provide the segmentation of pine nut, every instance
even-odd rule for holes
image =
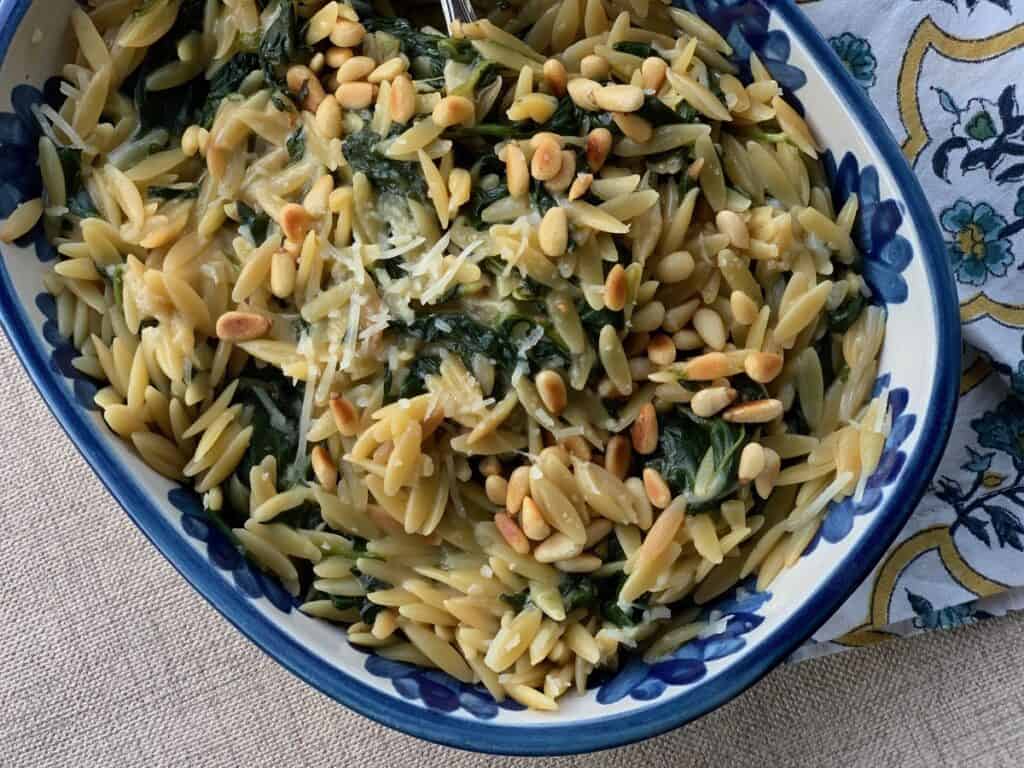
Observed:
[[[605,457],[605,469],[620,480],[624,480],[628,474],[632,460],[632,448],[630,440],[622,435],[615,435],[607,442]]]
[[[352,437],[358,434],[360,419],[359,414],[355,407],[348,399],[336,393],[331,396],[329,406],[337,428],[342,436]]]
[[[593,453],[589,443],[582,437],[578,435],[574,435],[563,439],[560,444],[566,449],[568,454],[584,461],[590,461]]]
[[[765,455],[764,450],[759,443],[753,442],[746,445],[741,453],[738,471],[738,477],[741,483],[747,484],[755,480],[765,468]]]
[[[641,71],[644,89],[657,92],[665,82],[667,70],[667,63],[661,57],[648,57],[643,62],[641,66]]]
[[[625,113],[633,112],[641,108],[644,102],[644,94],[642,89],[633,85],[612,84],[603,86],[594,93],[594,98],[599,108],[605,111]]]
[[[631,428],[631,436],[633,449],[640,455],[649,455],[657,449],[659,434],[657,416],[654,406],[650,403],[646,403],[641,408]]]
[[[367,77],[368,81],[375,84],[392,80],[399,75],[407,71],[409,64],[408,60],[403,54],[392,58],[376,67]]]
[[[636,357],[629,360],[630,377],[634,381],[646,381],[650,375],[653,369],[652,363],[647,356]]]
[[[574,557],[565,559],[554,563],[555,568],[564,573],[591,573],[598,570],[603,564],[602,560],[594,555],[585,554]]]
[[[553,94],[560,97],[565,94],[568,80],[568,75],[565,66],[558,59],[548,59],[543,66],[543,73],[546,84]]]
[[[736,390],[725,386],[704,388],[694,395],[690,404],[694,414],[702,418],[709,418],[719,413],[733,402],[737,396]]]
[[[181,145],[183,153],[188,157],[195,157],[199,152],[199,132],[202,128],[197,125],[192,125],[187,128],[182,136]]]
[[[228,341],[235,342],[247,341],[259,338],[265,334],[270,328],[271,324],[270,320],[265,316],[252,313],[237,311],[230,311],[219,316],[216,326],[216,331],[218,338]]]
[[[323,52],[316,52],[312,57],[309,63],[310,69],[319,76],[322,71],[323,71],[325,63],[325,57]]]
[[[671,490],[661,474],[655,469],[648,467],[643,470],[642,476],[645,493],[652,506],[659,509],[664,509],[670,505],[672,499]]]
[[[587,194],[593,181],[593,175],[588,173],[580,173],[573,182],[569,190],[568,199],[572,201],[580,198]]]
[[[752,401],[732,407],[723,414],[724,419],[732,423],[767,423],[781,417],[784,409],[781,401],[777,399],[763,399],[765,400]]]
[[[343,63],[337,72],[337,79],[339,84],[364,80],[376,67],[375,60],[367,56],[354,56]]]
[[[773,381],[781,373],[784,363],[782,355],[776,353],[758,352],[753,352],[746,357],[744,365],[747,375],[756,382],[764,384]]]
[[[551,95],[540,93],[529,93],[515,100],[506,113],[509,119],[513,121],[531,120],[536,123],[541,124],[547,122],[554,113],[558,105],[557,99]]]
[[[554,258],[564,255],[568,246],[568,220],[565,210],[559,207],[553,207],[547,211],[541,221],[538,232],[538,238],[541,249],[546,256]]]
[[[508,481],[500,475],[495,474],[487,477],[485,484],[485,492],[489,501],[497,506],[502,507],[506,505],[508,486]]]
[[[432,116],[433,122],[442,127],[448,127],[470,122],[474,119],[475,106],[472,100],[462,96],[448,96],[441,99],[433,109]]]
[[[322,487],[326,490],[332,492],[336,489],[338,478],[338,471],[334,462],[326,448],[321,445],[316,445],[311,452],[311,463],[314,474]]]
[[[331,42],[336,46],[345,48],[349,48],[357,46],[363,41],[366,31],[362,24],[345,19],[339,19],[336,23],[334,28],[331,32],[330,37]]]
[[[561,150],[561,165],[558,174],[553,178],[545,182],[546,189],[553,194],[565,192],[573,181],[576,174],[576,156],[575,152],[565,149]]]
[[[717,351],[724,350],[727,340],[727,334],[724,323],[721,317],[715,310],[705,307],[697,310],[693,319],[694,328],[708,346]]]
[[[294,257],[282,250],[274,253],[271,262],[271,293],[278,298],[285,299],[293,294],[296,276],[296,265]]]
[[[529,193],[530,175],[526,159],[522,149],[517,144],[511,143],[505,147],[506,181],[510,195],[514,197],[523,197]]]
[[[649,141],[653,134],[653,127],[648,121],[636,115],[620,112],[616,112],[612,114],[612,119],[626,137],[639,144],[643,144]]]
[[[396,77],[392,82],[389,97],[389,107],[392,119],[399,124],[406,124],[416,112],[416,95],[415,88],[410,78],[406,73]]]
[[[493,475],[500,475],[502,472],[501,462],[494,456],[486,456],[479,463],[479,470],[485,477],[489,477]]]
[[[604,87],[599,83],[586,78],[576,78],[568,81],[567,90],[570,98],[576,106],[586,111],[598,111],[600,108],[597,101],[597,93]]]
[[[701,305],[700,299],[696,297],[666,311],[666,315],[663,327],[668,333],[675,333],[685,327],[691,320],[696,311]]]
[[[333,47],[327,50],[325,57],[327,66],[333,69],[337,70],[348,60],[354,56],[353,51],[348,48]]]
[[[727,235],[729,237],[731,245],[744,249],[748,247],[750,239],[746,223],[742,219],[736,212],[726,209],[718,212],[716,216],[716,224],[720,232]]]
[[[605,518],[596,518],[590,524],[586,526],[586,531],[587,537],[584,545],[584,549],[588,549],[594,546],[606,538],[611,532],[614,527],[612,521]]]
[[[612,136],[610,131],[606,128],[596,128],[589,133],[586,140],[585,153],[590,169],[595,172],[599,171],[604,165],[610,151],[612,144]]]
[[[582,58],[580,65],[580,71],[584,78],[596,81],[602,81],[607,79],[610,74],[610,65],[606,59],[595,54],[590,54]]]
[[[353,110],[365,109],[375,102],[375,86],[367,82],[350,82],[340,84],[335,93],[336,98],[340,105],[346,109]]]
[[[677,251],[665,255],[657,264],[655,271],[656,278],[662,283],[671,284],[680,282],[689,278],[694,270],[695,264],[692,255],[687,251]]]
[[[545,520],[538,506],[531,497],[527,496],[522,500],[521,509],[521,520],[524,532],[529,538],[535,541],[542,541],[548,538],[551,534],[551,529]]]
[[[781,469],[781,460],[777,452],[772,449],[763,448],[764,460],[764,468],[755,480],[755,489],[758,495],[763,499],[767,499],[771,494]]]
[[[535,384],[542,402],[547,410],[554,415],[559,415],[565,408],[567,404],[567,393],[564,381],[559,374],[551,370],[544,370],[536,375]]]
[[[635,311],[631,319],[631,325],[634,330],[640,332],[650,332],[660,328],[664,320],[665,314],[665,306],[660,302],[656,301],[652,301]]]
[[[562,533],[556,532],[539,544],[535,549],[533,555],[538,562],[545,563],[554,563],[576,557],[582,552],[582,548]]]
[[[628,285],[625,270],[620,264],[616,264],[609,272],[606,278],[604,289],[604,299],[606,307],[614,311],[621,311],[624,307],[626,302]]]
[[[288,203],[282,210],[280,216],[280,225],[285,235],[290,241],[298,243],[302,242],[308,232],[311,222],[311,217],[304,207],[296,203]]]
[[[530,164],[532,177],[541,181],[547,181],[557,176],[561,168],[562,160],[561,149],[558,142],[549,136],[542,136],[540,140],[535,141],[535,150]]]
[[[734,290],[730,296],[730,307],[734,318],[739,324],[750,326],[757,320],[759,309],[757,305],[752,298],[742,291]]]
[[[303,104],[303,109],[315,113],[325,96],[324,88],[317,77],[308,67],[298,65],[289,68],[286,74],[286,80],[290,91],[297,95],[305,91],[306,95]]]
[[[506,542],[517,554],[524,555],[530,553],[530,544],[523,532],[511,517],[504,513],[499,512],[494,517],[494,522],[499,531]]]
[[[648,347],[648,357],[654,365],[661,366],[671,365],[675,360],[677,351],[674,343],[671,337],[662,333],[653,336],[650,341]]]
[[[525,466],[520,466],[513,471],[509,478],[506,499],[506,507],[510,515],[515,515],[519,513],[529,489],[529,467]]]
[[[343,128],[341,108],[335,96],[331,94],[326,96],[316,111],[315,122],[318,133],[324,138],[330,140],[341,137]]]

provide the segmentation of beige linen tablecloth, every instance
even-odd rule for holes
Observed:
[[[204,766],[289,768],[295,766],[459,768],[534,764],[620,768],[674,766],[869,766],[873,767],[1020,766],[1024,761],[1024,618],[1020,614],[951,632],[940,632],[781,668],[740,698],[693,725],[641,744],[595,755],[544,761],[488,757],[439,747],[385,729],[349,711],[293,677],[235,631],[153,549],[100,484],[66,438],[21,369],[6,339],[0,336],[0,442],[4,463],[0,508],[0,766],[104,766]]]

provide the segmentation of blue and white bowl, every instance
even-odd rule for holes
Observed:
[[[541,714],[494,702],[484,689],[461,684],[444,675],[381,659],[348,645],[342,630],[301,614],[282,587],[252,567],[205,518],[197,497],[154,474],[106,429],[91,399],[97,386],[70,367],[73,351],[56,330],[54,302],[43,289],[42,276],[56,256],[39,228],[14,245],[0,247],[0,320],[49,407],[128,514],[191,584],[245,634],[294,673],[342,703],[382,723],[420,737],[458,747],[498,753],[549,754],[592,751],[646,738],[692,720],[732,698],[778,664],[832,614],[879,560],[922,495],[945,445],[954,415],[960,354],[957,302],[941,239],[926,199],[880,117],[825,42],[789,0],[675,0],[705,17],[731,42],[741,64],[753,50],[790,94],[795,94],[822,143],[829,149],[837,208],[851,191],[860,194],[861,212],[855,240],[866,258],[866,278],[890,317],[877,388],[888,391],[895,421],[885,454],[861,504],[835,504],[807,554],[762,594],[745,584],[710,607],[711,630],[654,666],[633,659],[615,673],[597,677],[585,696],[568,696],[558,714]],[[30,107],[51,94],[46,81],[65,61],[67,18],[75,0],[0,0],[0,216],[7,216],[19,202],[39,195],[41,186],[36,161],[37,128]]]

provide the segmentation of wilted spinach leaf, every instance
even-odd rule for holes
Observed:
[[[220,104],[224,98],[237,93],[243,81],[255,70],[259,69],[261,65],[259,57],[252,53],[238,53],[225,63],[213,76],[209,82],[206,100],[196,119],[197,123],[209,128],[212,124]]]
[[[276,7],[273,12],[273,16],[261,40],[259,48],[259,58],[267,83],[287,91],[286,76],[288,67],[299,59],[303,47],[300,41],[297,18],[292,0],[276,0]]]
[[[389,193],[402,197],[413,197],[421,201],[426,199],[426,184],[417,163],[394,160],[377,151],[376,147],[382,138],[368,127],[363,129],[348,136],[343,143],[343,153],[348,163],[354,171],[361,171],[365,174],[378,193]]]
[[[237,201],[236,206],[240,219],[240,228],[246,232],[250,240],[257,246],[262,245],[265,241],[269,232],[270,218],[267,214],[257,211],[242,201]]]
[[[836,333],[844,333],[849,330],[859,317],[866,305],[866,300],[862,294],[858,292],[846,297],[839,307],[827,312],[828,326],[830,331]]]
[[[305,128],[301,126],[289,136],[286,142],[286,148],[291,162],[298,162],[304,157],[306,149]]]

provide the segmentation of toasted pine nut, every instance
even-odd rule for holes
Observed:
[[[560,152],[562,157],[560,170],[554,178],[545,182],[545,186],[547,190],[553,193],[558,193],[563,192],[568,189],[576,174],[576,156],[575,152],[565,149]]]
[[[576,557],[582,551],[579,545],[562,533],[556,532],[547,538],[534,549],[534,558],[540,563],[554,563]]]
[[[580,71],[583,77],[596,81],[606,80],[610,73],[610,65],[606,59],[595,54],[590,54],[582,58],[580,65]]]
[[[329,404],[333,419],[341,435],[350,437],[358,434],[360,418],[355,406],[346,398],[336,393],[331,396]]]
[[[510,515],[515,515],[519,513],[525,498],[529,490],[529,467],[525,466],[520,466],[514,470],[510,476],[507,490],[506,501],[506,506],[507,510]]]
[[[568,195],[569,200],[575,200],[586,195],[589,190],[593,180],[593,175],[588,173],[580,173],[575,179],[570,187]]]
[[[562,161],[561,149],[558,141],[548,136],[542,136],[539,140],[535,140],[535,150],[530,164],[532,177],[543,182],[552,179],[560,172]]]
[[[674,343],[671,337],[662,333],[653,336],[650,341],[647,350],[649,358],[653,364],[660,366],[669,365],[675,361],[677,351]]]
[[[568,81],[567,90],[570,97],[574,104],[580,108],[587,111],[597,111],[601,108],[598,105],[596,96],[603,86],[599,83],[586,78],[576,78]]]
[[[553,94],[560,97],[565,94],[568,80],[568,75],[565,67],[562,62],[556,59],[548,59],[543,66],[543,73],[546,84]]]
[[[683,351],[693,351],[703,348],[704,342],[696,331],[688,329],[676,331],[672,336],[673,342],[678,350]]]
[[[500,507],[504,507],[506,503],[508,487],[508,483],[506,479],[500,475],[495,474],[487,477],[485,484],[485,490],[488,500]]]
[[[306,90],[306,95],[302,106],[306,110],[315,113],[325,95],[324,88],[315,74],[308,67],[297,65],[289,68],[286,74],[286,80],[290,91],[297,95]]]
[[[665,255],[657,264],[655,271],[655,275],[660,282],[669,284],[680,282],[689,278],[693,272],[695,265],[692,255],[687,251],[677,251]]]
[[[524,531],[528,538],[537,541],[541,541],[549,537],[551,533],[550,527],[545,521],[539,508],[532,498],[528,496],[523,499],[521,506],[521,520]]]
[[[278,298],[285,298],[293,294],[296,275],[296,266],[295,259],[285,251],[281,250],[274,253],[271,260],[271,293]]]
[[[539,395],[545,407],[551,414],[558,415],[564,410],[567,404],[567,393],[564,381],[559,374],[551,370],[544,370],[536,375],[535,382]]]
[[[468,201],[471,195],[472,189],[472,179],[470,173],[466,169],[460,168],[454,168],[449,175],[448,180],[449,202],[449,213],[452,217],[456,214],[460,207]]]
[[[401,74],[392,80],[389,98],[389,105],[391,117],[396,123],[406,124],[416,112],[416,95],[415,88],[408,74]]]
[[[610,151],[612,144],[612,136],[610,131],[606,128],[596,128],[589,133],[586,140],[585,152],[589,167],[592,171],[596,172],[603,167]]]
[[[671,502],[672,498],[670,489],[663,477],[658,471],[649,467],[643,470],[642,476],[644,488],[648,499],[655,508],[662,509],[666,508]]]
[[[548,210],[541,221],[538,231],[538,238],[541,249],[547,256],[553,258],[562,256],[566,252],[568,245],[568,219],[564,209],[556,206]]]
[[[742,291],[734,290],[730,296],[730,306],[734,319],[739,323],[743,325],[751,325],[756,321],[759,312],[759,308],[752,298]]]
[[[634,114],[620,112],[612,113],[612,119],[626,137],[640,144],[648,142],[651,138],[653,134],[653,127],[648,121]]]
[[[606,307],[614,311],[619,311],[624,308],[627,296],[627,277],[624,269],[620,264],[616,264],[609,272],[606,278],[605,285],[604,298]]]
[[[703,389],[694,394],[690,404],[694,414],[702,418],[709,418],[717,414],[732,403],[737,397],[737,390],[724,386],[717,386]]]
[[[350,48],[345,48],[333,47],[327,50],[325,57],[327,66],[334,69],[338,69],[348,60],[353,57],[354,53]]]
[[[354,56],[343,63],[337,72],[337,79],[339,84],[364,80],[376,67],[375,60],[367,56]]]
[[[337,467],[326,448],[322,445],[316,445],[311,452],[311,464],[316,477],[321,486],[326,490],[333,492],[337,488],[338,474]]]
[[[666,311],[663,327],[668,333],[674,333],[680,330],[690,322],[697,309],[701,307],[701,302],[699,298],[695,297]]]
[[[515,198],[524,196],[529,193],[530,177],[528,165],[522,149],[517,144],[511,143],[505,147],[506,181],[510,195]]]
[[[685,364],[685,377],[690,380],[709,381],[720,378],[726,378],[739,372],[738,367],[728,355],[720,352],[711,352],[687,360]]]
[[[508,118],[513,121],[530,120],[539,124],[547,122],[554,113],[558,105],[557,99],[549,94],[537,93],[529,93],[515,100],[507,111]]]
[[[777,452],[772,449],[763,448],[764,460],[764,467],[755,480],[755,489],[757,493],[761,498],[766,499],[771,493],[773,489],[781,468],[781,460]]]
[[[627,113],[637,111],[644,103],[644,94],[642,89],[633,85],[612,84],[604,86],[594,93],[594,98],[599,108],[605,111]]]
[[[472,100],[462,96],[453,95],[442,98],[433,109],[432,118],[437,125],[444,127],[448,127],[469,122],[473,120],[475,112],[475,106]]]
[[[738,477],[741,483],[747,484],[753,481],[761,474],[765,466],[765,455],[764,450],[760,444],[755,442],[751,442],[745,446],[741,454],[738,472]]]
[[[729,236],[730,242],[734,247],[746,249],[749,245],[749,234],[746,223],[743,220],[736,212],[726,209],[718,212],[716,216],[716,224],[720,232]]]
[[[367,82],[349,82],[340,84],[335,93],[336,98],[340,105],[346,109],[352,110],[365,109],[374,103],[376,86]]]
[[[402,55],[398,55],[382,63],[378,66],[367,76],[367,80],[372,83],[378,84],[385,81],[390,81],[407,70],[409,65],[408,59]]]
[[[359,45],[365,37],[366,31],[362,24],[345,19],[339,19],[336,23],[330,35],[330,40],[335,46],[342,47],[353,47]]]
[[[587,536],[584,548],[587,549],[594,546],[610,534],[613,528],[613,522],[605,518],[595,518],[586,528],[586,532]]]
[[[486,478],[494,475],[500,475],[502,470],[500,461],[494,456],[489,456],[482,459],[479,464],[479,470]]]
[[[630,440],[623,435],[615,435],[607,442],[605,458],[605,469],[621,480],[625,479],[628,474],[632,460],[632,448]]]
[[[770,382],[776,378],[783,368],[784,360],[780,354],[763,352],[753,352],[746,357],[744,364],[745,372],[756,382],[764,384]]]
[[[288,203],[282,210],[280,216],[280,224],[286,237],[293,242],[302,242],[308,232],[311,222],[311,217],[304,207],[296,203]]]
[[[589,444],[581,435],[575,435],[564,438],[560,443],[567,451],[569,455],[587,461],[592,460],[593,452]]]
[[[650,403],[646,403],[641,408],[631,429],[632,446],[637,453],[643,455],[649,455],[657,449],[659,434],[657,416],[654,406]]]
[[[506,542],[517,554],[524,555],[530,553],[530,544],[523,532],[511,517],[504,513],[499,512],[494,517],[494,522],[499,531]]]
[[[767,423],[773,421],[781,416],[783,412],[782,402],[777,399],[764,399],[749,402],[732,407],[723,414],[724,419],[732,423]]]
[[[650,332],[660,328],[664,320],[665,314],[665,306],[660,302],[656,301],[652,301],[635,311],[631,319],[631,324],[634,331],[641,332]]]
[[[227,341],[238,342],[260,338],[269,330],[271,323],[268,317],[252,313],[237,311],[230,311],[219,316],[216,326],[217,337]]]
[[[727,334],[724,323],[720,315],[713,309],[704,307],[696,311],[693,320],[694,328],[708,346],[717,351],[724,349],[727,341]]]
[[[340,138],[343,129],[341,109],[334,94],[329,94],[322,100],[316,112],[315,123],[317,130],[324,138],[329,140]]]
[[[658,91],[665,82],[667,69],[667,64],[665,60],[659,57],[648,57],[642,62],[641,69],[644,90]]]

